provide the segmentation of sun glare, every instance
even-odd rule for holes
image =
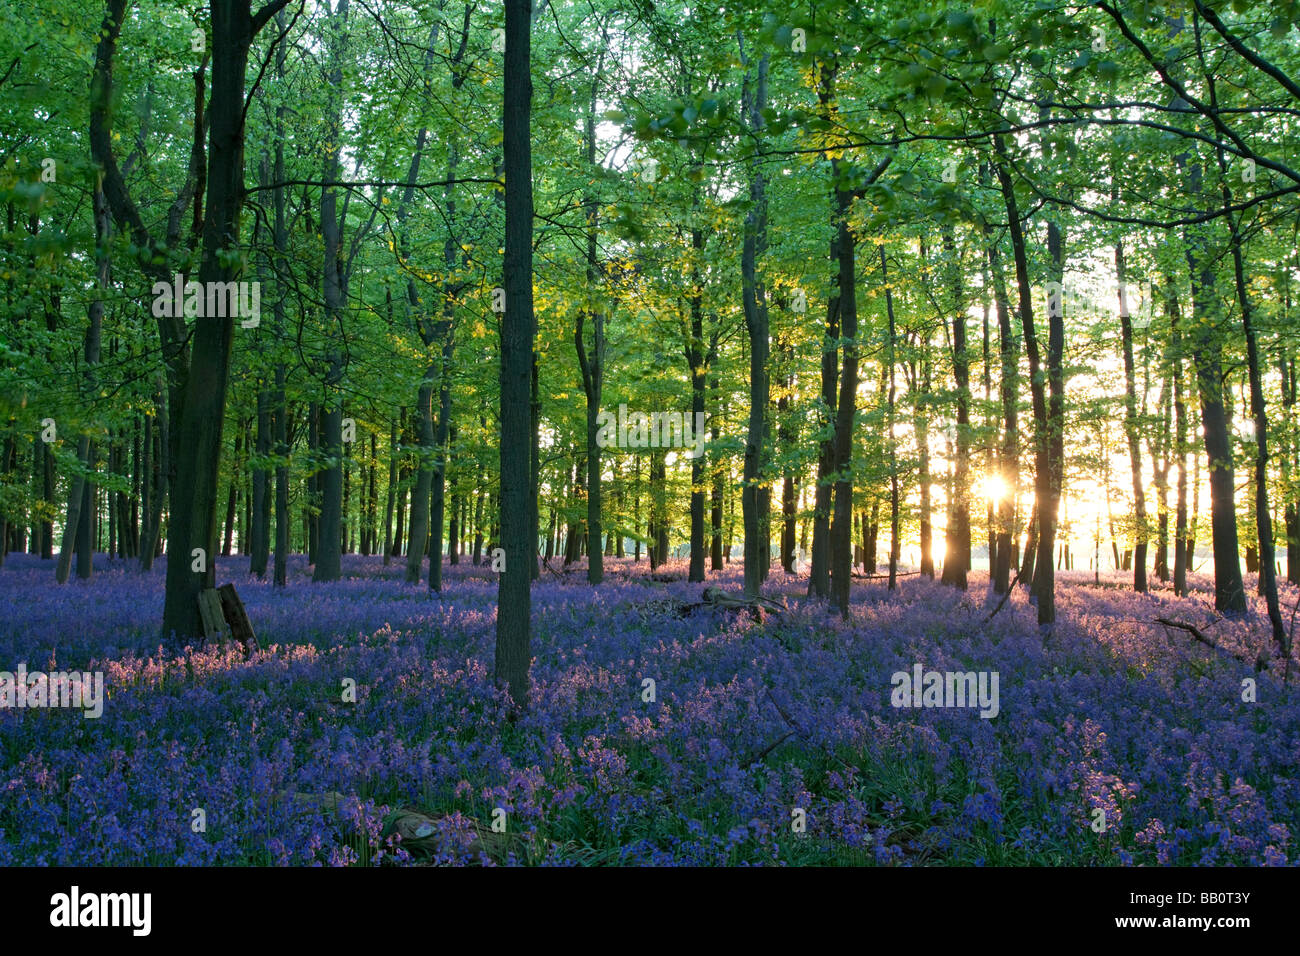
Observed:
[[[985,499],[992,502],[999,502],[1005,497],[1007,490],[1006,484],[1000,475],[985,475],[981,482],[981,496]]]

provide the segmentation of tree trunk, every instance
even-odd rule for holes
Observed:
[[[996,242],[989,242],[988,255],[994,291],[994,302],[998,325],[1000,370],[999,393],[1003,422],[1003,435],[999,450],[998,473],[1001,483],[1001,497],[998,503],[998,524],[996,542],[996,561],[992,569],[993,591],[998,594],[1005,594],[1010,590],[1011,570],[1016,560],[1016,540],[1015,517],[1017,490],[1019,484],[1018,357],[1019,348],[1012,329],[1009,304],[999,248]]]
[[[1135,543],[1133,561],[1133,584],[1135,592],[1142,593],[1148,590],[1146,567],[1148,541],[1147,516],[1142,476],[1142,457],[1138,416],[1132,322],[1130,317],[1125,287],[1127,272],[1122,238],[1114,247],[1125,379],[1125,426],[1134,500],[1135,530]]]
[[[885,250],[882,244],[879,248],[881,268],[881,283],[884,287],[889,339],[888,354],[889,376],[888,407],[888,453],[890,457],[890,498],[891,542],[889,556],[888,589],[892,591],[897,589],[897,577],[900,552],[899,540],[900,528],[900,492],[897,462],[898,455],[895,443],[896,384],[895,367],[895,351],[896,327],[891,288],[889,284]]]
[[[94,498],[89,477],[94,467],[94,449],[89,434],[83,434],[78,438],[77,457],[82,471],[71,479],[63,539],[56,569],[56,581],[61,584],[68,580],[74,547],[78,554],[78,578],[89,579],[93,571],[90,552],[90,523]],[[83,345],[83,355],[85,362],[85,394],[93,396],[96,382],[95,368],[100,358],[104,297],[108,294],[110,275],[110,215],[102,177],[96,179],[92,195],[95,241],[94,259],[96,268],[95,289],[88,310],[88,324]]]
[[[1041,374],[1041,363],[1033,315],[1031,283],[1021,223],[1012,180],[1005,167],[1006,153],[1000,133],[995,139],[995,148],[1001,161],[996,169],[1007,211],[1015,264],[1022,325],[1029,364],[1032,401],[1035,423],[1035,521],[1030,533],[1035,548],[1028,548],[1020,579],[1029,583],[1038,607],[1038,624],[1043,625],[1055,622],[1053,557],[1056,503],[1053,496],[1053,416],[1049,411],[1046,392]],[[1061,322],[1059,314],[1062,310],[1059,300],[1048,311],[1057,314],[1052,316],[1052,338]],[[1052,342],[1049,346],[1049,377],[1052,373]]]
[[[234,530],[238,501],[239,473],[241,469],[240,455],[242,451],[243,427],[237,427],[236,432],[233,468],[228,490],[225,524],[225,531],[221,552],[223,556],[230,556],[233,543]]]
[[[505,32],[503,131],[505,190],[505,259],[504,278],[506,311],[502,319],[500,381],[500,514],[501,538],[506,564],[499,580],[495,662],[496,685],[506,688],[516,709],[528,706],[531,623],[531,573],[528,566],[537,562],[529,505],[532,437],[529,402],[535,331],[532,286],[532,234],[533,214],[530,124],[532,86],[530,60],[530,0],[505,0]]]
[[[766,461],[765,422],[769,393],[768,367],[769,351],[769,323],[765,287],[757,276],[757,261],[765,253],[767,225],[765,177],[759,159],[755,157],[750,168],[749,195],[751,206],[745,221],[741,266],[742,280],[742,301],[750,353],[750,407],[745,448],[742,493],[742,511],[744,531],[744,594],[749,597],[756,597],[763,579],[762,540],[766,533],[762,519],[760,493]],[[745,118],[751,133],[758,135],[763,125],[762,112],[766,105],[766,89],[769,58],[765,54],[753,73],[746,72],[743,95]]]
[[[1291,647],[1290,638],[1282,619],[1277,590],[1275,563],[1275,545],[1268,496],[1268,420],[1261,374],[1261,364],[1254,325],[1255,317],[1245,278],[1242,250],[1242,239],[1232,207],[1233,198],[1228,183],[1227,164],[1221,147],[1218,152],[1225,217],[1228,225],[1236,292],[1246,344],[1250,402],[1255,434],[1255,512],[1259,559],[1259,591],[1264,597],[1271,630],[1274,655],[1289,659]],[[1212,77],[1208,79],[1213,100],[1214,87]]]
[[[215,584],[215,565],[210,558],[215,548],[217,483],[235,317],[207,317],[194,326],[191,366],[186,378],[177,446],[186,450],[178,463],[168,542],[169,556],[162,628],[163,636],[192,637],[202,633],[198,604],[199,591]],[[211,0],[212,57],[213,61],[206,204],[199,282],[234,282],[239,275],[227,251],[238,247],[243,199],[244,93],[249,47],[256,32],[284,3],[279,0],[270,0],[253,21],[247,0]],[[206,571],[192,571],[191,552],[202,547],[207,557]]]
[[[1196,318],[1192,335],[1192,354],[1200,403],[1203,438],[1210,474],[1212,544],[1214,553],[1215,605],[1219,612],[1245,612],[1246,604],[1240,562],[1235,507],[1235,476],[1233,460],[1230,406],[1224,401],[1221,345],[1216,327],[1219,312],[1212,252],[1204,230],[1189,228],[1185,236],[1185,254],[1192,281],[1193,308]],[[1194,197],[1201,194],[1203,171],[1199,162],[1188,165],[1182,156],[1179,165],[1188,168],[1189,191]]]
[[[957,411],[954,474],[946,533],[945,554],[941,582],[963,590],[967,589],[967,572],[970,561],[971,539],[969,494],[970,416],[969,359],[967,348],[965,304],[961,284],[960,262],[951,227],[943,232],[943,249],[947,258],[953,297],[952,316],[952,349]]]

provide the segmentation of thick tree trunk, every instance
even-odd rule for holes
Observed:
[[[273,579],[274,587],[287,586],[287,563],[291,540],[290,515],[288,500],[290,479],[288,430],[287,371],[284,362],[276,362],[271,407],[273,440],[277,462],[275,469],[275,537]],[[285,212],[285,188],[279,184],[285,180],[284,141],[285,106],[276,106],[274,168],[273,173],[277,184],[272,194],[273,212],[272,238],[275,261],[280,264],[287,253],[288,235]],[[277,272],[276,293],[273,304],[273,326],[275,339],[280,340],[285,334],[285,291]],[[276,48],[276,78],[282,82],[285,74],[285,44],[281,43]],[[276,16],[276,29],[283,34],[287,27],[285,13],[280,10]]]
[[[1230,408],[1223,396],[1222,346],[1216,326],[1219,310],[1212,253],[1204,229],[1189,228],[1185,237],[1185,254],[1192,281],[1193,306],[1196,319],[1192,335],[1192,354],[1200,403],[1203,440],[1210,471],[1211,520],[1215,581],[1215,607],[1220,612],[1245,612],[1246,604],[1240,562],[1235,503],[1235,473],[1233,459]],[[1199,163],[1189,163],[1181,156],[1179,165],[1188,169],[1189,193],[1198,197],[1202,193],[1203,170]]]
[[[530,126],[532,84],[530,62],[530,0],[505,0],[505,32],[503,133],[505,189],[505,261],[504,276],[506,311],[502,319],[500,382],[500,526],[506,564],[499,580],[495,664],[496,685],[506,688],[516,709],[528,706],[531,622],[531,564],[536,565],[536,550],[528,501],[531,488],[531,415],[529,404],[535,329],[532,287],[532,233],[533,213]]]
[[[235,317],[207,317],[196,323],[193,335],[193,355],[185,385],[177,447],[186,451],[178,462],[168,542],[169,557],[162,628],[163,636],[192,637],[202,632],[198,606],[198,591],[215,584],[215,566],[211,558],[215,544],[217,483]],[[213,63],[206,206],[199,282],[234,282],[239,275],[227,251],[238,248],[243,197],[244,95],[249,46],[257,29],[284,4],[281,0],[269,0],[254,23],[247,0],[211,0],[212,58]],[[207,558],[205,571],[193,570],[192,551],[203,548]]]
[[[327,464],[320,474],[321,487],[320,534],[313,578],[316,583],[337,581],[341,576],[341,556],[345,543],[343,488],[344,453],[342,437],[342,385],[347,359],[343,351],[334,348],[328,355],[329,366],[324,383],[321,422],[321,448]],[[346,301],[347,270],[343,260],[342,237],[346,212],[340,216],[335,188],[326,186],[321,189],[320,218],[324,246],[323,263],[323,291],[325,322],[328,329],[342,329]],[[329,41],[330,59],[327,89],[326,155],[324,165],[324,182],[331,182],[340,178],[340,138],[343,104],[342,76],[347,37],[349,0],[339,0],[331,13],[328,2],[325,7],[333,34]]]

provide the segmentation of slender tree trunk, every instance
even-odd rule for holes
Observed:
[[[1142,593],[1148,590],[1146,569],[1148,540],[1147,515],[1142,474],[1143,470],[1137,402],[1132,320],[1130,316],[1125,288],[1127,277],[1124,246],[1121,240],[1116,242],[1114,249],[1125,376],[1125,424],[1134,499],[1135,539],[1133,566],[1134,575],[1133,584],[1135,592]]]
[[[892,591],[897,589],[897,577],[900,552],[899,540],[900,528],[900,490],[897,464],[898,452],[895,442],[896,387],[895,366],[895,348],[896,328],[891,289],[888,278],[886,257],[884,246],[879,246],[881,269],[881,282],[884,289],[889,333],[888,362],[889,368],[888,417],[888,453],[890,457],[890,493],[891,542],[889,556],[889,568],[888,589]]]
[[[445,494],[447,467],[450,451],[451,412],[450,369],[454,341],[450,329],[450,315],[446,319],[448,326],[443,341],[440,377],[438,424],[434,438],[434,444],[438,457],[434,463],[431,479],[432,490],[430,512],[429,554],[430,558],[429,581],[430,590],[437,592],[442,591],[442,559],[445,513]],[[448,300],[447,308],[448,314],[453,308]]]
[[[710,528],[711,543],[710,552],[710,570],[719,571],[724,568],[723,532],[725,481],[723,473],[724,462],[715,462],[713,466],[713,479],[711,491]],[[719,438],[720,416],[715,416],[710,423],[710,442],[715,443]],[[718,391],[718,380],[715,375],[712,380],[712,388],[715,395]]]
[[[1284,410],[1284,421],[1283,434],[1287,436],[1288,447],[1284,445],[1280,457],[1282,465],[1282,488],[1294,489],[1292,482],[1293,476],[1300,467],[1300,446],[1295,434],[1295,412],[1297,393],[1295,359],[1283,353],[1278,362]],[[1300,506],[1296,499],[1296,492],[1292,489],[1284,508],[1284,522],[1286,537],[1287,571],[1288,581],[1294,585],[1300,585]],[[1286,314],[1290,313],[1289,283],[1287,283],[1286,304]]]
[[[1031,589],[1038,606],[1038,621],[1040,625],[1053,623],[1055,618],[1053,557],[1056,503],[1053,496],[1053,422],[1041,372],[1042,366],[1033,315],[1031,283],[1021,223],[1012,180],[1004,165],[1006,155],[1001,133],[995,139],[995,148],[1001,160],[996,169],[1007,210],[1018,287],[1021,320],[1029,361],[1030,379],[1035,426],[1034,433],[1036,460],[1034,519],[1030,533],[1030,541],[1035,547],[1026,547],[1026,559],[1021,571],[1021,580],[1032,582]],[[1049,305],[1049,312],[1062,312],[1059,300],[1053,305]],[[1060,320],[1059,316],[1052,316],[1053,337]],[[1049,377],[1051,370],[1053,348],[1049,343]]]
[[[1010,590],[1011,570],[1016,561],[1016,546],[1015,512],[1019,473],[1018,375],[1019,349],[1012,329],[1009,304],[999,248],[996,242],[991,242],[987,250],[994,291],[994,302],[998,325],[1000,370],[999,393],[1003,423],[1003,434],[999,450],[998,473],[1001,484],[1001,497],[998,503],[998,520],[996,558],[992,571],[994,593],[1005,594]]]
[[[830,533],[830,567],[832,596],[843,617],[847,619],[851,581],[851,527],[853,484],[852,459],[852,435],[858,384],[858,370],[855,241],[850,232],[848,222],[852,199],[846,191],[837,188],[839,269],[837,293],[839,300],[840,333],[843,339],[842,362],[839,378],[840,389],[836,411],[832,471],[834,478],[834,500]],[[832,161],[832,175],[838,180],[842,174],[839,159]]]
[[[574,339],[586,404],[586,431],[587,489],[588,583],[598,586],[603,580],[602,521],[602,471],[598,424],[603,383],[605,351],[605,314],[597,304],[602,278],[597,252],[599,223],[597,200],[593,194],[584,198],[586,225],[586,276],[588,292],[592,299],[587,308],[577,311]],[[585,118],[585,160],[590,170],[596,167],[596,121],[598,68],[590,88],[589,108]],[[592,325],[592,348],[588,352],[583,326],[589,317]]]
[[[82,471],[71,479],[63,540],[56,569],[56,581],[61,584],[67,582],[74,548],[78,553],[78,578],[91,578],[90,534],[91,506],[94,498],[89,477],[94,468],[94,449],[89,434],[83,434],[78,438],[77,457]],[[111,262],[109,251],[110,215],[102,177],[96,179],[92,194],[95,240],[94,258],[96,269],[95,290],[88,309],[88,323],[83,345],[83,355],[85,362],[85,394],[92,397],[95,392],[95,367],[100,361],[102,323],[104,311],[104,297],[108,294]]]
[[[953,486],[946,532],[945,554],[941,582],[963,590],[967,589],[967,572],[970,560],[971,539],[969,498],[970,416],[969,358],[967,351],[966,317],[957,247],[950,227],[943,232],[943,246],[952,287],[952,346],[954,377],[956,384],[956,449]]]
[[[1176,596],[1186,597],[1188,593],[1186,577],[1189,559],[1188,540],[1187,416],[1184,395],[1184,380],[1181,331],[1179,327],[1180,314],[1176,288],[1172,275],[1166,279],[1166,300],[1171,329],[1171,360],[1174,392],[1174,453],[1178,468],[1176,501],[1173,583]]]
[[[1228,225],[1236,292],[1246,344],[1250,403],[1255,435],[1255,512],[1259,557],[1259,591],[1264,597],[1271,630],[1274,655],[1289,659],[1291,647],[1290,637],[1283,622],[1278,597],[1275,566],[1275,546],[1268,495],[1268,464],[1270,455],[1268,444],[1268,420],[1261,374],[1261,363],[1254,324],[1255,314],[1246,284],[1242,251],[1242,239],[1236,218],[1232,210],[1233,197],[1228,185],[1227,166],[1223,150],[1218,148],[1218,161],[1221,175],[1225,218]],[[1209,77],[1210,88],[1213,95],[1213,79]]]
[[[765,438],[765,419],[769,397],[768,361],[769,357],[769,323],[765,287],[757,276],[757,262],[766,249],[766,183],[759,157],[751,163],[749,195],[751,207],[745,221],[741,266],[742,278],[742,300],[750,351],[750,410],[744,456],[742,503],[744,534],[744,594],[757,595],[763,578],[762,539],[767,534],[762,521],[760,493],[766,459]],[[746,73],[743,97],[747,123],[752,134],[758,135],[763,125],[762,112],[766,105],[766,84],[769,59],[765,54],[753,73]]]
[[[223,556],[230,556],[233,543],[234,528],[238,502],[239,472],[241,468],[241,459],[243,432],[242,427],[236,427],[236,433],[234,454],[233,471],[228,490],[225,524],[225,531],[221,552]]]

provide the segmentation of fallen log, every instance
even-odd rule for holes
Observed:
[[[753,612],[760,617],[764,610],[775,613],[785,610],[784,606],[769,598],[758,596],[749,597],[742,595],[733,595],[714,587],[706,587],[702,594],[702,601],[681,606],[680,613],[682,617],[697,609],[705,607],[736,612],[745,610]]]
[[[398,808],[386,815],[381,836],[386,837],[396,833],[400,838],[400,845],[409,852],[420,854],[432,854],[444,847],[446,839],[439,827],[439,819],[410,808]],[[493,832],[491,828],[472,820],[474,829],[464,849],[472,853],[483,853],[494,859],[501,859],[507,851],[520,841],[520,835]],[[346,796],[336,791],[319,794],[287,792],[280,794],[298,808],[305,809],[319,808],[330,813],[337,813]]]

